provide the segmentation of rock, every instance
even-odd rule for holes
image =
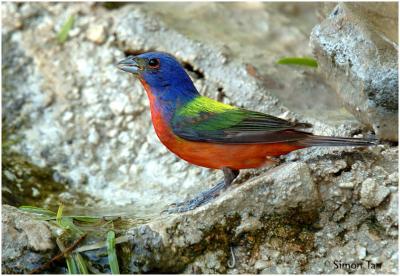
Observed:
[[[379,206],[384,199],[390,194],[390,190],[386,187],[381,184],[377,183],[376,183],[374,179],[368,178],[362,184],[361,191],[361,195],[360,193],[361,198],[360,200],[363,205],[367,208],[371,208]]]
[[[110,108],[114,114],[118,115],[122,113],[125,108],[126,104],[129,102],[127,97],[123,94],[122,94],[119,96],[110,103]]]
[[[377,215],[377,219],[384,228],[388,230],[392,228],[397,228],[398,224],[398,192],[392,192],[390,195],[388,203],[381,206],[376,210]],[[397,235],[397,231],[394,231],[395,235]]]
[[[73,119],[74,114],[73,113],[68,111],[67,113],[66,111],[62,119],[64,122],[68,122],[72,120],[70,119]]]
[[[185,274],[207,274],[226,273],[226,265],[221,263],[221,261],[225,261],[225,254],[222,250],[218,250],[214,252],[208,252],[204,255],[203,255],[198,258],[192,263],[188,265],[184,271]]]
[[[346,183],[341,183],[340,182],[339,187],[346,189],[352,189],[354,187],[355,183],[351,182],[344,182]]]
[[[330,81],[347,109],[359,120],[374,130],[380,139],[397,141],[398,130],[397,126],[398,112],[398,56],[397,42],[391,40],[395,37],[391,30],[397,29],[397,3],[378,3],[370,5],[370,3],[340,3],[335,7],[327,18],[313,29],[310,37],[314,55],[317,57],[320,69]],[[385,30],[386,37],[380,30]]]
[[[22,212],[15,208],[8,205],[2,205],[2,274],[24,274],[28,273],[34,269],[40,267],[46,260],[50,260],[56,253],[56,248],[48,222],[33,219],[32,216]]]
[[[98,144],[100,140],[99,134],[98,133],[94,127],[89,130],[88,138],[88,142],[94,144]]]
[[[254,268],[257,270],[262,270],[268,267],[269,266],[267,261],[261,260],[259,260],[255,263]]]
[[[365,247],[360,247],[357,249],[358,257],[361,261],[362,260],[366,257],[367,253],[367,251]]]
[[[284,243],[288,236],[293,237],[299,234],[297,227],[301,228],[313,220],[306,214],[320,205],[318,194],[308,169],[304,163],[295,162],[276,167],[265,175],[255,178],[244,185],[233,187],[231,191],[225,193],[210,204],[180,215],[165,216],[160,220],[153,221],[139,227],[135,227],[128,231],[128,235],[132,235],[132,242],[123,246],[123,249],[133,253],[123,266],[128,268],[127,273],[142,273],[154,271],[163,272],[178,272],[185,268],[184,272],[213,272],[226,273],[227,263],[231,256],[229,243],[240,243],[248,234],[250,247],[254,246],[267,235],[273,237],[276,243]],[[244,227],[244,225],[250,225],[263,220],[269,221],[269,223],[262,223],[255,227]],[[292,220],[293,228],[287,229],[283,221]],[[304,238],[311,233],[301,232],[305,236],[298,239],[303,243],[310,243]],[[289,244],[287,250],[291,250],[290,246],[297,247],[301,245],[286,243],[285,247]],[[291,219],[295,212],[297,219]],[[204,255],[198,253],[208,250]],[[218,248],[213,252],[211,248]],[[237,260],[242,258],[236,255]]]
[[[103,25],[93,24],[91,25],[90,25],[86,33],[87,39],[97,44],[102,44],[105,42],[106,38],[106,33],[105,28]]]

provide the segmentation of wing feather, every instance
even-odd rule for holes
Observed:
[[[289,142],[298,141],[311,135],[307,132],[295,130],[299,128],[307,128],[312,126],[308,124],[298,124],[287,121],[283,119],[259,112],[252,111],[227,105],[205,97],[199,97],[177,110],[172,120],[171,125],[173,132],[178,136],[186,140],[219,143],[245,144],[254,143],[266,143]]]

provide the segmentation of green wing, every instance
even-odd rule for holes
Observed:
[[[310,133],[299,131],[295,131],[296,128],[306,128],[311,126],[308,124],[295,124],[285,120],[269,115],[262,113],[239,108],[221,103],[206,97],[198,97],[176,111],[172,120],[171,125],[173,132],[178,136],[186,140],[219,143],[233,143],[237,144],[260,143],[270,143],[296,141],[307,137]]]

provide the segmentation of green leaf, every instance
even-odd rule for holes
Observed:
[[[33,213],[39,215],[53,217],[57,216],[56,215],[56,213],[52,211],[42,208],[31,206],[20,206],[19,209],[26,212]]]
[[[66,260],[68,272],[70,274],[79,274],[79,272],[76,264],[74,258],[70,255],[66,257]]]
[[[107,250],[109,263],[112,274],[120,274],[119,269],[118,261],[115,248],[115,232],[113,231],[109,231],[107,234]]]
[[[89,274],[86,262],[84,258],[78,253],[74,253],[74,258],[76,265],[77,263],[78,269],[80,274]]]
[[[71,30],[74,24],[75,20],[75,16],[73,15],[71,15],[64,24],[61,29],[57,35],[58,40],[60,43],[64,43],[67,40],[69,31]]]
[[[277,64],[292,65],[296,65],[314,67],[314,68],[318,67],[318,64],[316,60],[312,58],[306,57],[286,57],[277,61]]]

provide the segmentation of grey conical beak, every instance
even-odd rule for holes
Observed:
[[[138,74],[139,69],[140,69],[139,65],[136,60],[134,56],[129,56],[119,62],[118,61],[117,67],[122,70],[129,73]]]

